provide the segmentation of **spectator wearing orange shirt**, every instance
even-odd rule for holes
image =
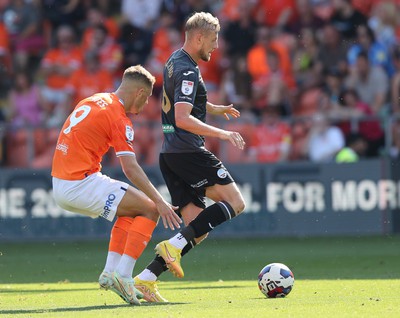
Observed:
[[[115,41],[108,33],[106,26],[101,25],[97,25],[92,28],[93,32],[88,47],[84,46],[84,50],[90,50],[96,51],[99,57],[100,63],[100,67],[105,70],[111,74],[116,85],[113,86],[117,87],[119,85],[119,81],[121,77],[123,60],[123,52],[121,46],[115,42]]]
[[[282,107],[291,96],[296,86],[293,76],[291,61],[287,47],[276,39],[272,39],[269,27],[262,26],[258,29],[257,36],[257,42],[255,46],[251,48],[247,55],[247,60],[248,70],[252,79],[254,97],[256,102],[256,111],[264,107],[268,104],[277,105],[281,106],[281,110],[285,112],[289,111],[286,107]]]
[[[219,88],[222,78],[223,72],[225,67],[224,63],[226,59],[224,55],[224,45],[222,39],[219,39],[219,48],[213,52],[213,58],[207,62],[200,60],[198,64],[200,69],[202,70],[201,73],[202,77],[205,82],[207,86],[207,90],[209,93],[216,92]]]
[[[160,58],[164,63],[168,58],[175,48],[171,48],[171,41],[169,33],[171,28],[177,30],[176,27],[174,17],[170,12],[166,11],[161,13],[158,22],[156,29],[153,36],[153,44],[152,53],[155,52]],[[183,36],[181,35],[180,41],[183,42]]]
[[[252,10],[253,9],[255,5],[257,5],[258,0],[249,0],[245,1],[237,0],[225,0],[222,5],[219,11],[219,14],[220,20],[226,23],[232,23],[232,22],[240,20],[240,16],[242,15],[242,11],[244,7],[248,8]]]
[[[97,92],[111,92],[114,86],[112,76],[108,71],[102,68],[100,58],[96,51],[86,51],[83,66],[73,72],[69,81],[66,87],[69,99],[73,100],[67,103],[69,107],[76,104],[87,96],[90,96]]]
[[[259,0],[258,4],[255,11],[256,13],[256,18],[260,24],[266,25],[270,27],[277,27],[282,28],[286,27],[289,23],[294,21],[296,14],[296,5],[295,0]]]
[[[253,83],[253,97],[256,108],[256,113],[265,108],[271,106],[278,107],[282,114],[287,114],[287,110],[286,105],[288,101],[287,97],[288,95],[288,88],[285,82],[284,75],[280,66],[280,60],[277,52],[271,49],[267,53],[268,60],[268,64],[270,71],[266,74]]]
[[[65,119],[68,111],[65,107],[66,103],[66,86],[72,73],[82,65],[82,56],[80,48],[75,43],[75,34],[73,30],[70,26],[61,26],[57,31],[57,38],[58,46],[49,50],[42,59],[40,70],[44,79],[44,86],[42,89],[44,108],[47,114],[46,119],[47,125],[52,126],[56,126],[62,123]]]
[[[87,23],[82,36],[82,43],[84,47],[90,46],[92,36],[93,36],[95,27],[99,25],[104,25],[107,30],[108,35],[115,41],[118,39],[120,31],[119,26],[116,20],[112,18],[105,15],[98,7],[94,6],[95,7],[90,7],[86,13]]]
[[[247,58],[248,69],[253,81],[256,81],[270,73],[270,68],[268,64],[268,50],[273,50],[279,55],[280,68],[282,71],[285,82],[289,88],[295,88],[295,83],[292,72],[292,67],[289,52],[286,46],[278,41],[278,39],[274,39],[271,34],[269,27],[262,26],[257,31],[257,43],[248,51]]]
[[[10,86],[9,75],[12,74],[12,62],[11,58],[8,33],[4,24],[0,22],[0,89],[1,93],[4,89],[6,89]]]
[[[289,155],[291,140],[290,129],[288,124],[281,120],[278,107],[270,106],[263,110],[262,114],[261,121],[254,129],[250,142],[249,156],[251,161],[262,162],[278,162],[287,160]]]
[[[180,48],[183,42],[183,34],[176,28],[173,15],[170,12],[166,11],[161,14],[158,26],[154,32],[151,53],[146,63],[146,68],[155,76],[156,80],[153,91],[154,95],[158,96],[162,90],[163,72],[165,62],[174,51]]]

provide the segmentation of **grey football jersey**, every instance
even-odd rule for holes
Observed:
[[[174,52],[165,64],[163,74],[163,89],[162,112],[162,125],[164,136],[164,140],[161,153],[184,153],[201,151],[204,147],[204,137],[176,127],[175,116],[175,103],[187,103],[193,105],[191,115],[205,123],[206,117],[207,91],[199,69],[197,63],[191,58],[189,54],[182,49]]]

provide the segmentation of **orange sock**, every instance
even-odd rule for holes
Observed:
[[[140,256],[146,247],[151,238],[151,236],[157,224],[157,223],[145,217],[139,216],[134,218],[128,232],[128,235],[123,253],[137,260]]]
[[[118,217],[112,229],[110,237],[109,246],[109,251],[111,252],[115,252],[122,255],[124,252],[126,241],[128,236],[129,228],[130,228],[132,224],[134,219],[130,217]]]

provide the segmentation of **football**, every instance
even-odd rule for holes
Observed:
[[[258,276],[258,286],[260,290],[267,298],[271,298],[286,297],[291,291],[293,287],[294,283],[294,276],[292,272],[286,265],[279,263],[272,263],[265,266],[260,272]]]

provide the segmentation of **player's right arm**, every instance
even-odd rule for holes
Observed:
[[[178,128],[185,130],[193,134],[210,137],[216,137],[223,140],[229,140],[232,144],[240,149],[243,149],[245,143],[240,133],[232,131],[228,131],[209,125],[192,115],[191,115],[195,100],[199,83],[199,74],[196,68],[190,67],[186,69],[177,70],[174,74],[174,99],[175,123]],[[217,109],[222,107],[208,103],[205,106],[206,110],[213,112],[211,109]],[[227,107],[231,109],[233,107],[229,106]]]
[[[173,211],[178,209],[167,202],[166,202],[158,191],[151,182],[141,167],[138,163],[135,156],[121,156],[119,157],[122,169],[125,175],[137,188],[148,196],[156,205],[158,211],[162,219],[164,227],[167,228],[168,227],[173,230],[180,227],[179,223],[182,222],[178,215]]]

